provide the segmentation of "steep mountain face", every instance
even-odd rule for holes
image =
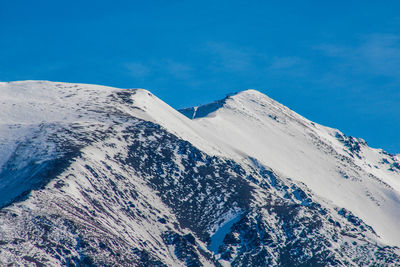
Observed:
[[[215,136],[219,143],[225,146],[225,151],[234,151],[229,155],[237,160],[249,155],[260,160],[263,164],[272,168],[284,176],[304,183],[315,193],[338,205],[346,208],[352,211],[375,229],[381,239],[390,244],[395,245],[400,244],[400,229],[398,222],[400,215],[399,199],[400,185],[398,159],[382,150],[369,148],[364,140],[347,136],[337,130],[313,123],[264,95],[254,90],[247,90],[217,103],[221,107],[215,110],[210,109],[211,104],[193,109],[187,109],[182,112],[187,115],[190,110],[196,110],[196,122]],[[201,118],[198,114],[204,114]]]
[[[53,266],[321,266],[400,265],[400,230],[396,227],[400,212],[400,162],[398,157],[377,149],[369,148],[364,140],[346,136],[339,131],[313,123],[256,91],[248,90],[207,105],[178,111],[173,109],[146,90],[141,89],[127,90],[91,85],[27,81],[0,84],[0,265]]]

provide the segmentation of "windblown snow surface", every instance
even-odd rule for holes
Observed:
[[[61,83],[42,81],[0,82],[0,266],[286,266],[400,266],[400,158],[379,149],[370,148],[363,139],[347,136],[338,130],[326,127],[310,121],[256,90],[246,90],[209,104],[177,111],[144,89],[120,89],[94,85]]]

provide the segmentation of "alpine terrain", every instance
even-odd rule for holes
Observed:
[[[369,146],[363,139],[348,136],[338,130],[312,122],[256,90],[246,90],[209,104],[177,111],[144,89],[121,89],[102,86],[41,81],[0,82],[0,266],[400,266],[400,157]]]

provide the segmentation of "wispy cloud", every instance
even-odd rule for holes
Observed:
[[[304,60],[298,57],[274,57],[271,62],[268,68],[271,71],[285,70],[290,69],[297,66],[303,62]]]
[[[191,79],[193,75],[192,76],[193,69],[190,65],[185,63],[179,62],[170,59],[163,62],[160,62],[157,64],[160,69],[165,69],[171,75],[178,79],[183,79],[188,80],[186,79]]]
[[[248,71],[254,67],[254,58],[257,54],[257,53],[247,48],[237,47],[229,43],[209,42],[204,45],[203,49],[206,53],[212,57],[212,65],[210,66],[214,71],[239,72],[244,72]]]
[[[244,75],[252,78],[263,77],[266,75],[281,76],[279,75],[293,76],[297,76],[305,72],[305,66],[308,61],[300,57],[291,55],[277,56],[270,52],[257,50],[247,47],[242,47],[227,43],[209,42],[204,47],[205,53],[212,58],[210,69],[216,72],[227,72]]]
[[[340,68],[335,69],[360,74],[364,74],[389,77],[399,79],[400,81],[400,36],[389,34],[373,34],[371,35],[363,36],[360,40],[358,45],[348,46],[337,44],[324,44],[313,47],[314,49],[321,52],[326,56],[333,58],[338,61],[334,63],[337,68],[340,64]]]
[[[138,62],[130,62],[125,64],[126,69],[128,70],[130,75],[136,78],[141,78],[149,74],[150,72],[150,68],[142,63]]]
[[[186,63],[180,62],[170,59],[165,59],[155,60],[153,59],[146,62],[131,62],[125,63],[125,68],[130,73],[128,74],[136,78],[143,78],[150,75],[163,73],[164,75],[167,74],[171,75],[174,78],[183,80],[192,78],[192,67]]]
[[[363,44],[359,47],[358,52],[360,58],[366,63],[365,67],[366,67],[375,74],[379,75],[394,76],[399,78],[400,70],[400,37],[395,35],[389,35],[375,34],[377,35],[368,36]]]
[[[267,76],[272,76],[276,77],[285,76],[298,76],[305,72],[306,60],[299,57],[290,55],[284,56],[269,55],[268,53],[259,51],[248,47],[243,47],[223,42],[208,42],[194,49],[197,52],[203,57],[203,61],[190,63],[184,62],[170,58],[152,59],[145,61],[135,61],[126,63],[124,67],[132,77],[143,80],[152,77],[159,79],[162,77],[170,76],[170,78],[184,82],[189,85],[197,85],[202,83],[206,79],[214,79],[215,75],[226,74],[233,74],[245,77],[252,83],[252,80],[263,79]]]
[[[352,105],[357,108],[353,110],[372,115],[377,114],[376,109],[380,110],[379,115],[383,112],[387,114],[399,114],[399,109],[397,104],[392,104],[400,101],[400,36],[392,34],[372,34],[359,37],[358,42],[351,45],[347,45],[331,43],[314,46],[313,50],[319,52],[319,60],[325,60],[329,62],[324,72],[319,74],[315,81],[324,89],[329,88],[346,92],[346,98],[351,100]],[[365,103],[371,103],[366,106]]]

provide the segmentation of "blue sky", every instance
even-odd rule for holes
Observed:
[[[400,1],[294,1],[101,1],[30,1],[15,0],[11,1],[0,1],[0,81],[7,81],[31,79],[101,84],[126,88],[147,88],[176,109],[209,102],[223,97],[229,93],[251,88],[259,90],[313,121],[342,130],[345,134],[364,138],[372,147],[380,147],[392,153],[400,153]]]

